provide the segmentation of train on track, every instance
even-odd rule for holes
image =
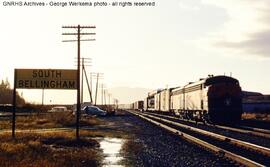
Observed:
[[[242,91],[238,80],[234,78],[227,76],[212,76],[193,82],[181,87],[169,88],[156,90],[148,93],[147,97],[142,101],[137,101],[132,104],[131,107],[133,109],[144,111],[160,112],[168,114],[173,114],[181,117],[185,119],[191,119],[196,121],[200,121],[214,123],[236,123],[241,120],[242,110]]]

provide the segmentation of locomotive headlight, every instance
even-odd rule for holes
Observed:
[[[230,98],[226,98],[224,102],[224,103],[226,106],[230,106],[231,104],[231,99]]]

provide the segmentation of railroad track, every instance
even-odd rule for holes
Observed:
[[[240,126],[240,128],[254,131],[259,132],[266,134],[270,134],[270,130],[266,129],[257,128],[245,126]]]
[[[248,166],[268,166],[270,163],[270,149],[268,148],[242,141],[224,136],[203,130],[185,125],[177,122],[172,121],[145,113],[141,113],[130,111],[131,113],[136,115],[161,127],[179,136],[200,146],[208,149],[221,156],[228,158],[232,160],[238,164]]]
[[[218,128],[226,130],[228,130],[245,134],[252,135],[260,137],[262,137],[270,139],[270,130],[264,129],[254,128],[245,126],[233,127],[223,126],[219,125],[215,125],[207,124],[209,126]],[[187,120],[172,116],[167,115],[163,115],[154,113],[148,113],[150,114],[158,116],[162,116],[162,117],[176,120],[180,120],[185,122],[189,122],[195,124],[205,124],[201,122],[196,122],[192,120]]]

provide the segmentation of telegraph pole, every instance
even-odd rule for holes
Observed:
[[[95,100],[95,104],[96,106],[97,98],[98,86],[99,74],[98,72],[97,74],[97,78],[96,85],[96,89]]]
[[[102,105],[105,104],[106,106],[106,100],[105,91],[106,85],[104,83],[100,86],[102,86],[101,89],[101,95],[102,97],[101,96]]]
[[[103,106],[103,89],[104,85],[102,83],[101,85],[101,103]]]
[[[91,104],[93,104],[92,93],[91,87],[90,87],[87,75],[85,68],[84,67],[84,71],[83,71],[85,75],[86,81],[88,88],[90,99]]]
[[[82,63],[81,68],[82,68],[81,71],[81,104],[85,101],[83,100],[84,94],[84,76],[85,76],[88,87],[88,89],[90,96],[90,102],[92,103],[91,91],[89,85],[87,76],[86,72],[86,68],[87,66],[91,66],[91,58],[87,58],[83,57],[81,59],[81,65]]]
[[[97,81],[96,79],[96,86],[95,99],[95,106],[97,104],[97,100],[98,90],[98,85],[99,79],[102,79],[103,75],[103,73],[90,73],[91,78],[92,77],[96,77]]]
[[[92,82],[92,73],[90,73],[90,89],[92,93],[91,95],[92,103],[93,105],[93,99],[92,95],[93,95]]]
[[[62,26],[62,28],[67,29],[74,29],[78,31],[75,33],[62,33],[62,35],[74,35],[78,38],[75,40],[63,40],[63,42],[77,42],[77,102],[76,119],[76,139],[79,140],[79,133],[80,115],[81,108],[80,99],[80,42],[83,41],[95,41],[95,39],[81,39],[81,35],[96,35],[96,33],[81,33],[81,30],[84,29],[93,29],[97,27],[93,26],[83,26],[77,25],[79,26]]]
[[[103,94],[104,92],[104,97],[105,107],[106,105],[106,91],[104,88]]]
[[[83,102],[83,77],[84,63],[84,58],[82,58],[82,66],[81,79],[81,105]]]
[[[116,105],[116,109],[118,109],[118,105],[119,101],[118,99],[115,99]]]
[[[108,96],[109,98],[109,102],[108,102],[110,106],[110,100],[111,94],[109,92]]]

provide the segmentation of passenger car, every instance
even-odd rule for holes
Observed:
[[[107,115],[107,112],[95,106],[86,106],[82,108],[82,112],[88,115],[105,116]]]

